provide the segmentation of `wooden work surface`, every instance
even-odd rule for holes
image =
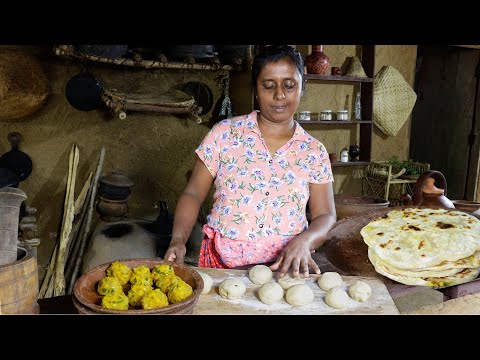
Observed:
[[[394,302],[383,282],[376,278],[355,276],[343,276],[345,291],[356,280],[366,281],[372,287],[372,296],[365,302],[357,302],[349,297],[349,305],[342,309],[336,309],[329,306],[324,302],[325,292],[319,288],[317,281],[320,275],[311,274],[307,281],[314,293],[314,303],[300,307],[293,307],[284,300],[278,303],[269,305],[263,303],[258,299],[257,291],[260,286],[255,284],[249,280],[247,270],[199,268],[193,267],[196,271],[206,273],[213,278],[212,288],[208,294],[200,295],[199,299],[193,310],[194,315],[222,315],[226,314],[239,315],[249,314],[254,315],[270,314],[275,315],[298,315],[357,314],[400,314]],[[245,284],[247,289],[242,298],[233,300],[225,299],[219,295],[218,287],[223,280],[233,277],[241,279]]]

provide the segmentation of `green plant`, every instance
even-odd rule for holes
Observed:
[[[406,168],[405,175],[419,175],[419,172],[417,168],[415,168],[414,164],[415,162],[411,159],[404,161],[399,160],[397,156],[393,156],[388,160],[388,164],[392,166],[392,169],[401,170],[402,168]]]

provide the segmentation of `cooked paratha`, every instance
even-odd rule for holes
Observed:
[[[435,287],[440,287],[451,286],[468,282],[473,280],[477,278],[480,272],[480,268],[465,269],[458,273],[450,276],[442,277],[429,277],[423,278],[404,276],[396,274],[392,274],[388,272],[383,268],[374,264],[375,269],[378,273],[403,284],[410,285],[430,286]]]
[[[470,257],[480,250],[480,220],[475,217],[464,212],[454,210],[425,208],[407,208],[399,210],[393,210],[384,216],[374,220],[362,228],[360,232],[364,241],[375,253],[381,260],[397,268],[407,270],[428,270],[445,262],[454,262]]]
[[[404,276],[421,278],[436,277],[441,277],[450,276],[458,273],[464,270],[465,268],[458,267],[450,268],[442,270],[436,270],[435,268],[416,270],[418,269],[407,270],[398,268],[387,263],[383,261],[375,254],[373,250],[369,248],[368,251],[368,256],[370,261],[375,267],[379,267],[383,269],[387,272],[396,275]]]

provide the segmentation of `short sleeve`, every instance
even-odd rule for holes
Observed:
[[[328,153],[324,145],[320,142],[316,140],[316,145],[312,148],[316,150],[310,155],[310,161],[309,183],[318,184],[322,184],[332,182],[334,181],[331,163],[329,159]]]
[[[214,125],[204,138],[201,143],[196,149],[195,151],[199,157],[203,162],[211,174],[215,178],[219,168],[220,160],[220,154],[218,142],[219,138],[220,130],[220,122],[219,124]]]

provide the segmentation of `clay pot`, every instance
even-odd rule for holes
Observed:
[[[381,198],[362,196],[351,195],[343,194],[339,194],[334,196],[335,205],[337,214],[337,220],[354,215],[365,212],[370,211],[381,208],[385,208],[389,206],[389,201]]]
[[[191,286],[193,290],[193,294],[188,298],[180,302],[163,307],[152,309],[135,309],[131,307],[129,310],[118,310],[105,308],[101,306],[101,302],[102,296],[98,294],[97,290],[98,282],[106,276],[106,269],[110,266],[112,262],[99,265],[90,270],[81,276],[75,283],[73,291],[73,303],[78,313],[83,314],[114,314],[137,315],[186,314],[192,314],[195,306],[204,287],[203,279],[194,268],[183,264],[169,262],[162,260],[157,260],[141,258],[118,260],[122,263],[132,268],[144,265],[151,269],[158,265],[169,264],[173,266],[175,274]]]
[[[420,175],[415,184],[413,193],[413,198],[407,194],[401,195],[405,206],[411,205],[418,206],[439,207],[453,209],[455,209],[455,205],[446,197],[447,191],[447,186],[445,177],[441,172],[434,170],[429,170]],[[434,185],[436,179],[439,183],[439,188]]]
[[[114,200],[108,199],[100,195],[96,208],[97,211],[100,215],[102,220],[109,222],[118,221],[126,217],[128,213],[128,205],[126,200]]]
[[[307,74],[313,74],[324,75],[327,71],[330,64],[329,58],[324,52],[324,45],[312,45],[312,53],[305,57],[305,65],[307,69]]]

